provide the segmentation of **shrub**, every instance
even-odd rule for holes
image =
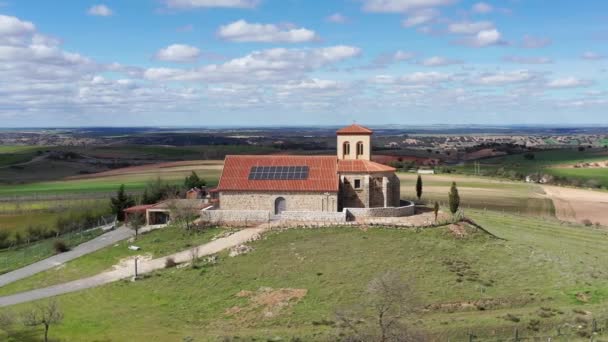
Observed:
[[[173,267],[177,266],[177,262],[172,257],[168,257],[165,262],[165,268],[173,268]]]
[[[66,243],[62,240],[56,240],[53,244],[53,248],[54,250],[57,254],[62,253],[69,251],[69,248]]]
[[[592,221],[588,219],[584,219],[582,222],[585,226],[589,227],[593,225]]]

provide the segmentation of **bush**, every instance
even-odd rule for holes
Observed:
[[[173,268],[173,267],[177,266],[177,262],[172,257],[168,257],[165,262],[165,268]]]
[[[69,248],[66,243],[62,240],[56,240],[53,244],[53,248],[56,253],[58,254],[63,253],[69,251]]]
[[[588,219],[584,219],[582,222],[585,226],[589,227],[593,225],[592,221]]]

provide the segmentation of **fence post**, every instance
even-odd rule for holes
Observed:
[[[519,341],[519,333],[518,328],[515,328],[515,336],[514,341],[517,342]]]
[[[473,342],[474,338],[474,335],[473,334],[469,332],[469,338],[468,340],[469,342]]]
[[[598,331],[597,326],[597,322],[595,318],[592,321],[592,333],[594,333]]]

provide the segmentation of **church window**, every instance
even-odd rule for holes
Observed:
[[[363,142],[358,142],[356,146],[356,152],[357,156],[362,156],[364,153],[364,147]]]

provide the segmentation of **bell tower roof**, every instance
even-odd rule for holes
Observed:
[[[343,128],[336,131],[337,135],[370,135],[374,133],[371,129],[361,126],[357,124],[353,124],[351,125]]]

